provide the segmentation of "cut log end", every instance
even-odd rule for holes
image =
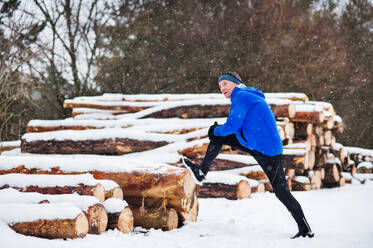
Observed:
[[[237,186],[237,199],[242,199],[249,198],[251,194],[251,188],[248,182],[246,181],[240,181]]]
[[[92,189],[92,195],[97,198],[100,202],[104,202],[105,200],[105,191],[104,187],[100,184],[96,184],[98,185]]]
[[[121,212],[119,216],[117,226],[118,230],[122,232],[123,233],[128,233],[133,231],[134,229],[134,217],[132,211],[129,207],[125,207]]]
[[[106,191],[105,194],[105,199],[111,198],[115,198],[118,199],[123,200],[123,190],[119,187],[117,187],[109,191]]]
[[[88,233],[93,234],[100,234],[106,230],[108,222],[108,216],[106,211],[103,205],[101,204],[95,204],[89,208],[86,214],[89,224],[89,229]]]

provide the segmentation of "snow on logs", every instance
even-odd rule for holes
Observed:
[[[0,203],[0,221],[6,223],[15,231],[22,234],[45,238],[64,238],[62,239],[85,237],[88,232],[89,228],[88,220],[87,219],[80,209],[71,204],[65,203],[37,204],[5,203]]]
[[[172,208],[179,212],[188,212],[192,209],[193,198],[196,188],[194,183],[190,175],[186,169],[167,165],[162,163],[157,163],[136,159],[126,159],[118,157],[104,156],[93,156],[89,157],[76,155],[74,157],[56,156],[46,157],[42,155],[35,155],[31,156],[10,156],[5,160],[0,160],[0,174],[17,173],[40,174],[82,174],[88,172],[93,175],[99,183],[102,179],[111,180],[117,183],[124,192],[124,198],[130,206],[141,207],[143,203],[148,208],[153,208],[158,207],[165,201],[167,201],[167,207]],[[105,198],[101,194],[100,199]]]
[[[74,194],[65,194],[57,195],[43,194],[31,192],[20,192],[11,188],[0,190],[0,203],[12,203],[33,204],[44,203],[51,204],[68,202],[79,208],[85,215],[87,219],[89,224],[89,228],[88,233],[93,234],[99,234],[105,231],[107,227],[108,221],[108,216],[106,211],[104,207],[95,197],[89,196],[85,196]],[[119,199],[115,199],[119,201]]]

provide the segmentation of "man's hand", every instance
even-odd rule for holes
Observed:
[[[219,126],[221,126],[217,124],[216,120],[212,126],[211,125],[208,131],[208,136],[210,140],[218,137],[214,135],[214,129]]]

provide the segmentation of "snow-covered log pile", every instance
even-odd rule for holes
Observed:
[[[5,151],[14,150],[12,149],[20,148],[21,144],[21,142],[19,141],[9,141],[5,142],[0,142],[0,154]]]
[[[89,97],[79,97],[65,101],[64,107],[72,109],[72,117],[62,120],[33,120],[28,123],[27,133],[23,135],[21,143],[21,154],[5,152],[0,157],[0,176],[15,173],[35,176],[48,175],[58,175],[67,179],[69,175],[90,173],[104,189],[104,196],[100,196],[107,214],[108,227],[130,232],[136,226],[169,230],[180,226],[189,221],[196,221],[198,214],[198,197],[224,197],[230,199],[241,199],[250,197],[252,193],[272,191],[271,185],[262,169],[252,157],[226,146],[214,162],[203,186],[196,186],[180,161],[181,154],[198,163],[201,162],[209,142],[207,135],[208,128],[216,121],[220,124],[224,123],[231,103],[220,94],[179,94],[139,95],[105,94],[101,96]],[[286,173],[289,188],[295,190],[306,190],[339,186],[350,181],[358,166],[360,173],[373,173],[369,164],[372,160],[371,150],[347,147],[336,143],[335,134],[343,132],[344,124],[330,103],[310,101],[304,93],[266,93],[266,99],[276,118],[278,130],[284,145],[283,165]],[[68,192],[57,190],[73,187],[68,185],[60,186],[56,182],[45,191],[40,183],[33,186],[13,184],[12,188],[23,191],[33,191],[45,194],[79,192],[74,188]],[[104,184],[105,180],[114,181],[117,185],[116,189],[108,190]],[[123,197],[125,201],[108,197]]]

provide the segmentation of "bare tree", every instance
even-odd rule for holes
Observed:
[[[0,140],[19,139],[25,124],[28,120],[27,115],[32,102],[31,96],[32,90],[36,85],[26,71],[24,65],[34,57],[34,55],[29,46],[35,36],[43,27],[38,25],[32,24],[29,19],[26,19],[22,16],[13,17],[13,12],[18,6],[18,1],[11,1],[3,2],[0,6],[1,11],[0,16],[0,106]]]
[[[39,22],[45,22],[47,26],[46,31],[40,39],[37,44],[41,48],[45,48],[44,54],[47,66],[53,68],[59,72],[65,79],[74,85],[73,89],[72,96],[87,94],[92,86],[92,81],[91,83],[93,63],[98,51],[97,46],[99,41],[97,33],[97,22],[105,22],[105,10],[104,1],[98,0],[77,0],[73,1],[69,0],[32,0],[33,7],[36,7],[36,11],[28,11],[29,14],[39,19]],[[41,73],[45,72],[45,68],[41,69],[37,67],[33,68]]]

